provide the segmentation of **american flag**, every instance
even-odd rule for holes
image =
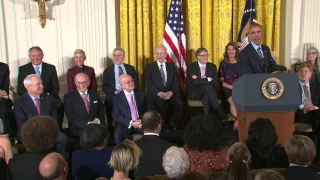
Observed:
[[[185,85],[187,80],[186,75],[186,45],[185,26],[182,13],[182,0],[171,0],[171,2],[167,19],[163,40],[163,44],[167,49],[168,55],[166,59],[168,63],[172,63],[176,65],[177,66],[179,70],[179,74]]]

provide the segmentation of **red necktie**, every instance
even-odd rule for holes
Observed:
[[[39,98],[35,98],[36,103],[35,104],[38,114],[40,115],[40,105]]]
[[[87,97],[85,93],[81,94],[83,95],[83,99],[86,109],[89,115],[90,109],[90,104],[88,99],[87,98]]]

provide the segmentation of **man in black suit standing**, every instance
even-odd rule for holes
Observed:
[[[31,74],[26,76],[23,82],[27,91],[27,92],[23,94],[20,98],[15,101],[14,106],[14,110],[17,122],[18,122],[18,128],[17,141],[22,144],[21,135],[21,129],[26,122],[31,118],[36,116],[43,115],[51,116],[57,120],[57,114],[55,104],[51,96],[43,93],[43,88],[42,81],[37,74]],[[59,131],[56,148],[60,152],[68,152],[68,139],[65,134]]]
[[[116,94],[118,94],[121,90],[122,92],[122,88],[119,81],[119,77],[123,74],[129,74],[134,80],[136,89],[140,88],[139,87],[139,80],[138,75],[134,67],[128,64],[123,63],[125,56],[125,51],[121,48],[115,48],[113,52],[113,60],[114,64],[111,66],[105,69],[103,73],[103,81],[102,88],[104,93],[106,93],[105,105],[109,132],[112,137],[114,133],[114,130],[112,125],[113,121],[112,116],[112,110],[113,106],[112,101],[112,97]]]
[[[136,178],[144,176],[151,176],[159,174],[166,174],[163,168],[162,164],[162,160],[163,156],[168,148],[174,145],[162,139],[158,136],[161,131],[162,125],[160,114],[154,110],[150,110],[145,113],[142,118],[141,121],[144,134],[142,138],[136,141],[136,143],[142,151],[142,155],[140,158],[139,164],[134,174]]]
[[[55,104],[55,106],[57,109],[58,121],[58,125],[60,129],[62,129],[62,125],[64,114],[63,104],[58,94],[60,89],[59,88],[59,84],[56,70],[55,66],[47,63],[43,62],[43,59],[44,55],[42,50],[40,47],[34,46],[29,49],[29,57],[31,62],[25,65],[19,67],[18,82],[18,93],[20,96],[26,93],[27,91],[25,87],[23,82],[26,76],[30,75],[31,74],[37,74],[41,79],[43,83],[44,89],[43,93],[52,96]]]
[[[70,128],[72,135],[79,137],[82,130],[88,123],[93,123],[100,124],[100,123],[106,126],[105,119],[104,114],[105,116],[104,109],[103,104],[102,104],[98,93],[94,91],[88,90],[90,84],[90,80],[88,75],[84,73],[78,73],[75,77],[75,82],[77,89],[65,94],[64,99],[65,111],[69,122]]]
[[[249,29],[248,37],[251,42],[240,52],[240,55],[239,60],[240,58],[241,72],[243,74],[253,74],[270,73],[277,70],[286,70],[286,68],[285,67],[277,66],[275,61],[274,60],[271,55],[270,49],[268,46],[264,45],[261,44],[264,34],[263,29],[261,25],[256,23],[252,23]]]
[[[9,79],[9,75],[10,73],[8,65],[0,62],[0,117],[2,120],[4,128],[3,131],[4,134],[8,134],[10,137],[14,137],[16,133],[16,121],[13,114],[12,107],[13,103],[9,97]]]
[[[169,125],[170,130],[175,131],[177,130],[176,121],[180,119],[181,112],[182,108],[182,104],[180,95],[178,75],[176,69],[176,67],[172,64],[165,62],[165,58],[167,57],[167,50],[164,45],[159,45],[156,49],[156,57],[157,61],[146,66],[145,75],[145,79],[147,90],[147,95],[149,99],[153,104],[155,108],[160,114],[164,122],[163,127],[165,131],[169,131],[168,127]]]
[[[113,110],[112,114],[113,118],[116,123],[116,127],[114,135],[115,143],[118,144],[124,141],[126,137],[127,137],[133,132],[142,134],[143,133],[142,129],[141,120],[142,115],[150,108],[149,103],[144,92],[139,90],[135,90],[135,86],[134,81],[131,76],[127,74],[124,74],[119,77],[120,84],[123,90],[121,91],[112,98]]]
[[[220,106],[218,99],[217,92],[217,88],[219,85],[217,70],[216,65],[208,62],[208,57],[209,55],[207,49],[203,48],[199,48],[196,52],[196,56],[198,61],[193,63],[188,66],[187,71],[188,83],[189,81],[188,88],[188,94],[187,96],[188,100],[193,100],[198,99],[202,100],[203,106],[203,110],[205,114],[209,114],[213,109],[218,114],[219,118],[223,120],[227,118],[227,116]]]

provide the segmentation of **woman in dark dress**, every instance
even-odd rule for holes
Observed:
[[[307,54],[307,62],[311,64],[312,64],[313,68],[313,74],[311,80],[312,81],[314,81],[320,83],[320,77],[319,70],[320,72],[319,62],[320,64],[319,60],[318,55],[319,57],[319,51],[318,49],[314,47],[310,47],[309,49],[308,47]]]
[[[224,55],[224,60],[220,62],[219,69],[219,79],[222,85],[225,97],[229,103],[230,105],[230,111],[232,115],[236,118],[237,116],[237,110],[233,102],[232,95],[233,81],[237,79],[239,77],[240,71],[240,65],[238,62],[239,54],[239,50],[234,42],[230,42],[226,45]],[[237,129],[238,127],[238,121],[236,120],[234,124],[234,128]]]

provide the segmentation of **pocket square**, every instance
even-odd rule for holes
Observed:
[[[95,103],[97,103],[97,101],[92,102]]]

